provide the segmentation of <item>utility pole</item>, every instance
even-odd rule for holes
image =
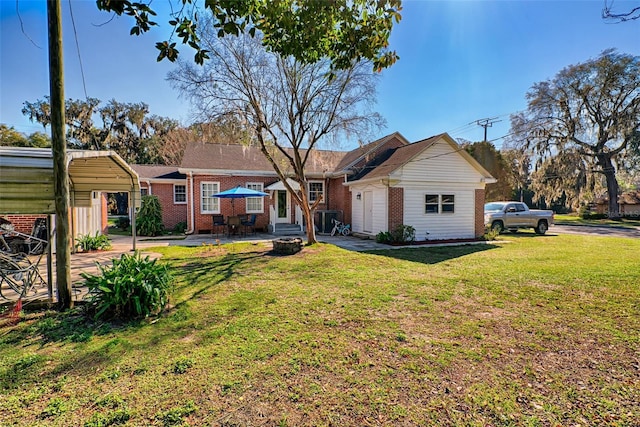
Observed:
[[[497,120],[497,116],[492,118],[488,118],[476,120],[476,124],[484,128],[484,141],[482,142],[487,142],[487,129],[488,127],[492,127],[493,123],[497,123],[503,120]]]
[[[69,214],[70,204],[65,135],[65,112],[63,66],[61,0],[47,0],[49,59],[49,71],[53,169],[55,207],[56,219],[55,223],[56,233],[56,282],[58,297],[58,306],[59,310],[65,310],[73,307],[71,287],[69,223]]]

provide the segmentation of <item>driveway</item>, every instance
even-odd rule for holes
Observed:
[[[630,228],[610,226],[598,226],[576,225],[554,225],[549,229],[549,233],[567,234],[590,235],[594,236],[609,237],[640,238],[640,228]]]

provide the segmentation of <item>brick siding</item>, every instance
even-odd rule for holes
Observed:
[[[389,187],[388,190],[389,209],[388,218],[388,231],[392,231],[399,225],[403,224],[404,212],[404,189],[400,187]]]
[[[279,180],[274,177],[240,176],[217,176],[197,175],[193,177],[193,204],[195,209],[193,230],[195,234],[208,233],[212,233],[212,214],[203,214],[200,212],[201,196],[201,182],[219,182],[221,192],[239,185],[244,187],[248,183],[263,183],[264,188],[265,187]],[[264,196],[263,213],[256,213],[256,229],[266,229],[269,222],[269,206],[275,203],[269,196]],[[231,199],[220,199],[220,213],[226,217],[233,214]],[[246,213],[246,201],[241,198],[234,200],[235,208],[235,215]],[[189,200],[191,193],[189,185],[189,180],[187,180],[187,199]],[[190,214],[187,214],[188,230],[192,227]],[[295,209],[291,209],[293,216]]]
[[[168,230],[173,230],[178,223],[187,221],[187,203],[174,203],[174,183],[155,183],[151,183],[151,190],[148,194],[157,196],[159,200],[162,210],[162,215],[164,228]],[[148,189],[147,183],[141,183],[141,189]],[[182,185],[188,186],[186,180]]]
[[[11,222],[14,227],[15,231],[30,235],[32,231],[34,222],[38,218],[46,218],[47,215],[4,215],[3,218]]]

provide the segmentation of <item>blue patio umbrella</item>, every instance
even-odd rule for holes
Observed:
[[[259,197],[267,196],[269,194],[259,191],[240,186],[233,187],[235,188],[227,190],[221,192],[213,195],[211,197],[223,198],[227,198],[231,199],[232,203],[232,207],[233,215],[235,215],[235,210],[234,201],[236,198]]]

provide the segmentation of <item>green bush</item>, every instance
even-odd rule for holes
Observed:
[[[415,229],[413,226],[400,224],[391,232],[391,239],[393,243],[411,243],[415,241]]]
[[[80,236],[76,238],[76,242],[75,246],[77,250],[82,250],[80,251],[86,252],[94,250],[110,250],[112,246],[111,247],[111,242],[108,236],[96,232],[95,237],[89,234]]]
[[[130,227],[130,219],[127,217],[119,217],[117,226],[120,230],[125,231]]]
[[[98,265],[101,274],[95,275],[81,273],[90,292],[90,306],[95,312],[95,318],[110,318],[127,319],[145,317],[159,312],[168,304],[169,294],[173,285],[173,279],[166,266],[158,264],[148,257],[142,258],[137,251],[134,255],[122,254],[121,258],[112,260],[113,266],[106,266]]]
[[[162,209],[158,197],[153,195],[142,196],[142,203],[141,208],[136,217],[136,231],[138,235],[145,236],[156,236],[162,234],[164,228],[162,221]]]
[[[386,243],[391,243],[392,237],[390,232],[380,231],[376,236],[376,242],[379,243],[383,243],[388,244]]]
[[[173,231],[177,233],[183,233],[186,231],[187,227],[187,223],[184,221],[183,221],[176,224]]]

